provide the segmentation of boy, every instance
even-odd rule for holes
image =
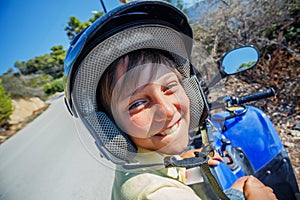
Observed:
[[[200,125],[207,114],[205,105],[201,90],[193,73],[193,67],[190,62],[190,56],[192,45],[192,31],[184,14],[169,4],[158,1],[137,1],[122,6],[106,14],[78,36],[72,43],[65,60],[65,96],[67,105],[75,117],[79,117],[94,137],[101,153],[107,158],[118,165],[113,190],[112,199],[199,199],[209,195],[210,189],[196,190],[184,184],[187,178],[185,168],[181,167],[164,168],[163,164],[165,156],[189,157],[188,152],[183,155],[189,143],[189,130],[193,129]],[[256,185],[255,193],[264,192],[264,196],[259,198],[272,199],[276,198],[271,190],[253,177],[242,177],[225,193],[232,199],[244,199],[243,191],[250,200],[251,186]],[[215,157],[209,163],[213,165],[218,163],[219,157]],[[127,169],[131,167],[136,169]]]

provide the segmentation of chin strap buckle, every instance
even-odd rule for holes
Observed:
[[[173,167],[183,167],[188,169],[189,168],[197,167],[203,164],[208,162],[208,156],[205,154],[201,152],[197,152],[197,154],[200,154],[196,157],[180,159],[176,159],[178,158],[175,156],[169,156],[164,158],[164,164],[166,168]]]
[[[208,180],[213,190],[218,197],[223,200],[229,200],[229,199],[225,194],[219,184],[217,180],[213,175],[210,170],[208,163],[209,156],[213,156],[212,154],[214,153],[213,149],[211,145],[208,145],[203,148],[201,152],[195,152],[195,157],[189,158],[185,158],[181,160],[177,159],[175,156],[169,156],[164,159],[164,164],[166,168],[171,167],[182,167],[187,168],[200,167],[203,173],[204,173]]]

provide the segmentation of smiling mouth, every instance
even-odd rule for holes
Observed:
[[[155,135],[161,136],[172,135],[170,134],[175,133],[179,126],[179,121],[177,122],[171,127],[165,130],[164,131],[157,134]]]

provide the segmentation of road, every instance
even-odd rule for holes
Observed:
[[[87,149],[85,144],[79,135],[74,125],[74,121],[65,108],[62,96],[52,100],[50,106],[44,113],[23,129],[0,146],[0,200],[54,200],[83,200],[98,199],[103,200],[110,199],[110,191],[112,186],[114,175],[114,171],[113,166],[108,165],[105,160],[100,162],[95,155],[91,154]]]

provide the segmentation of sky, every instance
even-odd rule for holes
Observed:
[[[13,67],[16,60],[17,61],[27,61],[37,56],[42,56],[51,52],[51,47],[58,45],[63,45],[64,49],[67,49],[69,45],[69,40],[64,29],[67,25],[70,16],[74,16],[82,22],[88,21],[93,16],[92,11],[103,11],[103,10],[100,0],[25,0],[0,0],[0,75],[7,71],[8,68],[12,68],[16,71]],[[107,10],[114,8],[120,4],[119,0],[103,0],[104,3]]]
[[[0,0],[0,76],[10,68],[17,70],[14,66],[15,62],[27,61],[37,56],[42,56],[51,52],[51,47],[59,45],[63,45],[64,49],[68,48],[70,42],[64,29],[66,27],[70,17],[74,16],[82,22],[86,22],[93,16],[92,11],[103,11],[102,5],[100,0],[16,0]],[[120,5],[120,0],[103,0],[106,10],[110,10]],[[183,0],[188,5],[200,0]]]

